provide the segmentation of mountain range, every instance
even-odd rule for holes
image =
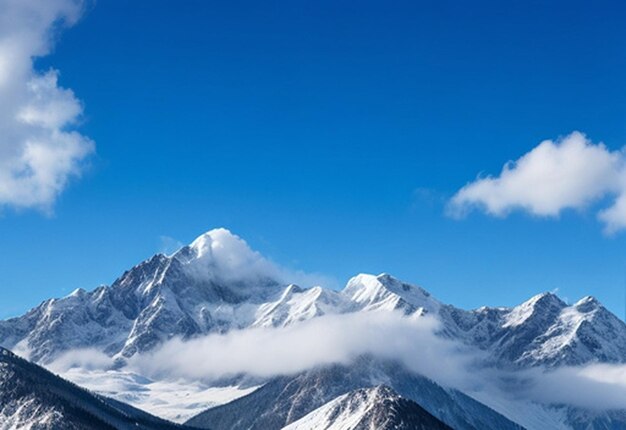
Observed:
[[[248,247],[242,239],[223,228],[209,231],[171,255],[158,254],[133,267],[108,286],[101,286],[91,291],[79,289],[64,298],[47,300],[22,316],[0,322],[0,344],[41,365],[50,365],[63,355],[81,349],[95,350],[112,358],[118,369],[137,356],[148,354],[173,339],[190,340],[249,329],[290,327],[325,316],[394,312],[410,318],[433,317],[438,321],[436,336],[476,351],[483,367],[505,371],[552,370],[598,363],[619,364],[626,362],[626,325],[591,296],[569,305],[552,293],[542,293],[513,308],[500,307],[465,310],[440,302],[424,289],[401,281],[388,274],[354,276],[341,291],[314,286],[306,289],[291,282],[290,275]],[[443,385],[400,364],[380,357],[360,356],[350,362],[316,367],[297,374],[258,378],[258,389],[188,420],[190,425],[211,429],[296,428],[333,428],[377,428],[418,428],[418,421],[431,428],[498,429],[539,426],[522,411],[493,399],[477,399],[454,387]],[[593,411],[574,405],[545,403],[534,407],[555,419],[547,428],[626,428],[626,418],[621,410]],[[352,422],[342,427],[333,427],[334,422]],[[132,403],[133,395],[123,397]]]
[[[383,430],[447,430],[451,428],[431,415],[416,403],[401,397],[387,386],[376,386],[378,387],[357,389],[347,394],[340,396],[295,422],[285,427],[285,430],[313,429],[326,430],[352,428],[356,430],[376,429]]]

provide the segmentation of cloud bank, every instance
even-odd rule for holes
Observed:
[[[222,281],[229,282],[258,282],[268,279],[287,284],[296,284],[300,286],[307,287],[319,285],[327,287],[336,287],[336,280],[320,274],[291,270],[277,264],[251,248],[244,239],[224,228],[216,228],[196,238],[188,247],[184,247],[174,254],[181,260],[188,262],[187,266],[191,273],[196,273],[199,278],[205,278],[208,273]],[[190,250],[191,254],[186,253]]]
[[[211,335],[188,341],[172,339],[152,353],[134,356],[127,365],[129,370],[154,379],[213,380],[238,374],[245,374],[263,377],[294,374],[314,367],[338,363],[349,365],[355,358],[367,354],[378,358],[398,361],[412,371],[425,376],[444,386],[455,388],[483,399],[498,399],[507,398],[513,402],[523,401],[557,405],[566,404],[593,410],[626,409],[626,365],[600,364],[553,369],[503,370],[484,365],[485,353],[440,337],[437,333],[440,326],[438,320],[431,316],[407,317],[398,312],[362,312],[350,314],[323,316],[286,327],[272,328],[256,328]],[[92,357],[87,353],[68,361],[90,361]],[[499,405],[497,400],[491,406]]]
[[[337,363],[349,365],[356,357],[367,354],[383,359],[397,360],[410,370],[427,377],[444,386],[458,389],[498,410],[505,404],[527,407],[531,402],[554,405],[566,404],[593,410],[626,409],[626,365],[598,364],[576,367],[563,367],[553,370],[538,368],[514,371],[484,366],[485,354],[436,335],[440,325],[434,317],[407,317],[397,312],[364,312],[351,314],[323,316],[286,327],[237,330],[222,334],[214,334],[188,341],[172,339],[153,352],[133,356],[121,371],[144,376],[154,380],[186,381],[210,383],[221,378],[239,374],[267,377],[294,374],[314,367]],[[100,352],[92,350],[69,351],[47,367],[61,375],[80,368],[90,371],[113,368],[113,359]]]
[[[460,353],[458,345],[434,335],[438,323],[433,317],[405,317],[399,313],[373,312],[324,316],[285,327],[275,328],[255,328],[212,335],[186,342],[179,339],[170,340],[153,353],[133,357],[129,363],[130,368],[141,374],[154,378],[169,377],[179,377],[193,380],[212,379],[243,373],[261,377],[292,374],[318,366],[336,363],[347,364],[357,357],[368,353],[380,358],[398,360],[405,362],[411,370],[434,377],[443,384],[456,384],[466,378],[464,370],[474,355]]]
[[[0,206],[9,206],[17,208],[35,208],[48,211],[71,177],[79,175],[86,158],[95,149],[92,141],[74,130],[83,112],[83,106],[71,90],[60,87],[58,83],[59,72],[54,69],[39,71],[34,68],[34,58],[47,56],[51,52],[56,37],[61,29],[73,25],[81,15],[84,3],[80,0],[0,0]]]
[[[554,403],[569,404],[594,410],[626,409],[626,365],[606,364],[591,364],[586,366],[574,367],[564,367],[550,371],[529,371],[524,377],[530,377],[533,382],[528,388],[526,395],[533,400],[545,403]]]
[[[569,135],[555,141],[547,139],[515,161],[510,161],[505,164],[499,176],[480,177],[461,188],[451,199],[448,206],[449,214],[455,217],[463,217],[470,209],[478,208],[493,216],[505,216],[515,210],[521,210],[537,216],[556,217],[565,209],[583,209],[608,196],[612,198],[609,206],[599,211],[598,218],[604,223],[607,234],[626,228],[626,156],[623,151],[610,151],[603,143],[595,144],[580,132],[574,132]]]

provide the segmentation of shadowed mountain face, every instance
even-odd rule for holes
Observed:
[[[456,429],[484,429],[501,430],[512,429],[519,430],[519,426],[485,406],[456,390],[445,389],[428,379],[411,373],[396,363],[379,361],[368,357],[362,357],[350,366],[334,365],[315,369],[290,377],[281,377],[271,380],[255,392],[222,406],[211,409],[189,420],[187,424],[197,427],[210,428],[215,430],[238,429],[279,429],[296,421],[327,403],[354,390],[385,384],[407,399],[414,401],[439,420]]]
[[[144,429],[183,430],[189,427],[176,425],[150,415],[126,405],[95,395],[70,383],[38,366],[16,356],[7,350],[0,348],[0,428],[31,428],[41,430],[73,430]]]
[[[367,430],[371,429],[384,430],[451,430],[451,428],[430,414],[415,402],[401,397],[387,386],[378,386],[373,388],[355,390],[331,401],[284,428],[286,430],[340,430]]]

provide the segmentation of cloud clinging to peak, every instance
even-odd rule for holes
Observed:
[[[48,55],[52,50],[56,36],[62,28],[71,26],[79,19],[84,6],[82,0],[0,0],[0,206],[49,210],[72,176],[79,176],[86,157],[94,151],[94,142],[74,130],[83,113],[83,106],[71,90],[58,86],[59,71],[53,69],[41,71],[34,69],[34,58]]]
[[[453,196],[448,205],[448,213],[455,217],[462,217],[470,210],[478,208],[493,216],[503,217],[515,210],[522,210],[536,216],[556,217],[565,209],[583,209],[608,196],[612,199],[607,208],[599,210],[598,217],[604,224],[606,232],[613,233],[626,227],[626,154],[622,151],[611,151],[602,143],[595,144],[580,132],[574,132],[557,140],[546,140],[516,160],[507,162],[498,176],[480,177],[464,186]]]
[[[245,240],[225,228],[217,228],[209,231],[196,238],[189,246],[182,249],[188,248],[192,253],[192,258],[187,261],[187,268],[203,278],[209,273],[221,281],[232,282],[242,282],[272,280],[287,284],[296,284],[302,287],[320,286],[331,287],[336,286],[337,282],[333,278],[317,273],[310,273],[281,266],[250,247]],[[179,255],[186,262],[186,257],[177,252],[173,255]]]

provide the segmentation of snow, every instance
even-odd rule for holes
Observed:
[[[83,289],[81,288],[77,288],[74,290],[67,296],[65,297],[77,297],[82,295],[86,293],[87,292]]]
[[[369,428],[374,429],[381,425],[387,428],[395,428],[400,425],[404,428],[442,428],[441,422],[429,414],[415,403],[410,402],[413,414],[404,414],[398,410],[397,405],[404,400],[390,388],[385,386],[377,386],[373,387],[358,389],[337,397],[292,423],[286,426],[281,430],[352,430]]]
[[[27,430],[44,428],[55,423],[62,422],[63,416],[57,411],[53,409],[48,410],[37,403],[35,399],[27,399],[14,409],[9,404],[0,410],[0,430],[16,430],[14,429]]]
[[[342,395],[330,401],[296,421],[284,427],[283,430],[344,430],[355,429],[364,419],[369,412],[383,400],[399,398],[395,393],[391,395],[391,391],[385,387],[379,386],[370,388],[358,390]]]
[[[376,276],[367,274],[360,274],[350,279],[342,292],[343,295],[356,305],[358,310],[385,310],[389,311],[404,307],[407,305],[415,310],[420,309],[427,312],[432,312],[436,313],[440,309],[441,304],[422,288],[407,284],[400,281],[385,273]]]
[[[522,304],[511,309],[506,316],[504,324],[502,326],[503,328],[520,326],[529,320],[532,316],[545,311],[546,308],[551,307],[561,308],[567,306],[558,297],[551,293],[543,293],[535,296]]]
[[[252,392],[260,386],[241,387],[235,386],[214,386],[198,381],[176,380],[163,380],[155,381],[137,374],[126,371],[112,370],[87,370],[83,368],[72,368],[60,376],[92,391],[128,404],[149,413],[174,422],[182,423],[197,414],[211,407],[227,403]]]
[[[341,406],[350,398],[350,392],[329,402],[300,419],[289,425],[283,428],[283,430],[311,430],[315,429],[322,430],[343,430],[354,429],[372,407],[374,406],[370,399],[352,406],[352,408]],[[340,411],[337,415],[338,410]]]
[[[289,285],[285,290],[278,300],[266,303],[259,306],[256,312],[254,321],[250,326],[257,327],[273,327],[290,325],[297,322],[311,319],[318,316],[329,314],[338,314],[346,312],[349,308],[350,302],[342,295],[336,292],[319,287],[315,287],[305,290],[293,285]]]

